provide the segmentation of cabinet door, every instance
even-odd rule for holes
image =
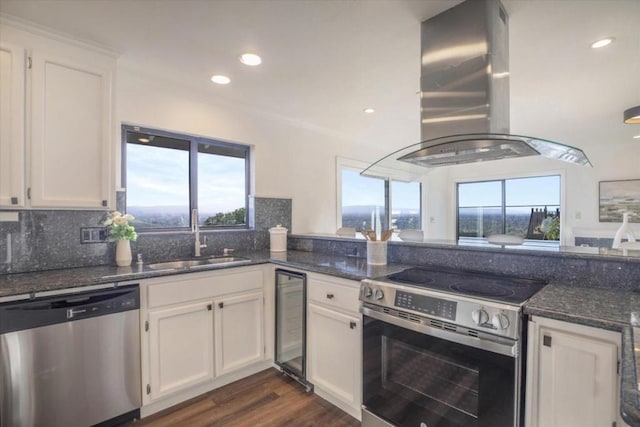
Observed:
[[[150,399],[153,400],[200,383],[213,379],[213,311],[211,302],[199,302],[171,308],[154,310],[149,312]]]
[[[264,338],[263,291],[242,295],[220,298],[215,301],[215,358],[216,376],[223,375],[264,359]]]
[[[541,327],[539,333],[538,398],[537,426],[552,427],[592,427],[610,426],[618,419],[617,392],[617,344],[592,338],[587,335],[581,335],[549,328]]]
[[[303,345],[304,329],[304,310],[303,279],[290,276],[279,276],[282,277],[277,289],[277,322],[276,322],[278,342],[276,344],[276,362],[281,363],[286,363],[297,371],[300,376],[304,371],[302,364],[304,354]]]
[[[307,346],[308,354],[308,378],[310,382],[344,402],[355,410],[359,411],[361,400],[361,363],[361,347],[361,319],[308,303],[308,342]]]
[[[111,93],[112,71],[105,68],[93,67],[89,59],[83,62],[34,50],[32,57],[31,178],[31,207],[108,208],[111,159],[109,149],[111,130]]]
[[[24,166],[25,147],[24,143],[25,61],[25,48],[8,42],[0,41],[0,48],[0,183],[0,207],[23,207],[25,203]]]

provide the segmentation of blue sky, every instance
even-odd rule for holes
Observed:
[[[183,150],[171,149],[133,144],[127,144],[127,203],[132,206],[184,206],[189,207],[189,153]],[[245,206],[245,178],[244,159],[199,153],[198,158],[199,165],[198,172],[199,209],[202,214],[231,211]]]
[[[553,176],[511,179],[506,181],[505,189],[507,206],[554,206],[559,205],[560,199],[560,178],[557,174]],[[464,207],[469,206],[500,206],[502,198],[501,181],[487,181],[485,182],[461,183],[459,190],[459,194],[460,206]]]
[[[359,172],[345,169],[342,173],[342,206],[362,206],[371,205],[384,206],[384,180],[375,178],[361,176]],[[420,210],[419,187],[419,183],[406,183],[393,181],[391,190],[392,198],[392,207],[394,211],[399,209],[408,210]]]
[[[560,202],[560,175],[511,179],[507,180],[505,185],[506,199],[507,206],[558,206]],[[362,176],[356,171],[344,170],[342,174],[342,196],[343,206],[375,205],[384,206],[384,180]],[[460,188],[460,206],[464,207],[489,206],[502,206],[502,192],[501,181],[484,181],[486,182],[463,183]],[[392,186],[392,205],[394,210],[401,209],[419,209],[418,183],[406,183],[393,181]]]

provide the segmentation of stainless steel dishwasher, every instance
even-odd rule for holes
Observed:
[[[114,425],[139,417],[141,398],[139,320],[139,286],[135,285],[114,288],[112,284],[109,288],[102,287],[84,288],[79,292],[45,296],[0,303],[0,427],[58,426],[71,427],[84,427],[97,424]]]

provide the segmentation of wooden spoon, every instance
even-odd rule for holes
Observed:
[[[390,239],[393,233],[393,229],[390,229],[383,232],[381,238],[382,241],[386,241]]]

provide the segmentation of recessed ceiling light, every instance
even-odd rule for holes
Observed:
[[[152,135],[148,135],[146,136],[142,136],[138,137],[138,141],[142,143],[148,143],[154,140],[156,136]]]
[[[365,113],[368,114],[372,114],[376,111],[372,108],[366,108],[362,111]]]
[[[632,137],[635,139],[640,139],[640,135],[636,135]]]
[[[598,49],[596,48],[601,48],[607,46],[613,42],[616,39],[612,37],[608,37],[596,41],[591,44],[591,48]]]
[[[250,66],[255,66],[259,65],[263,62],[262,61],[261,57],[255,54],[251,53],[245,53],[240,56],[240,61],[244,64]]]
[[[624,123],[631,124],[640,124],[640,105],[636,106],[628,109],[624,111],[623,115],[623,119]]]
[[[211,77],[211,81],[217,84],[225,85],[229,83],[231,81],[229,77],[222,75],[214,75]]]

